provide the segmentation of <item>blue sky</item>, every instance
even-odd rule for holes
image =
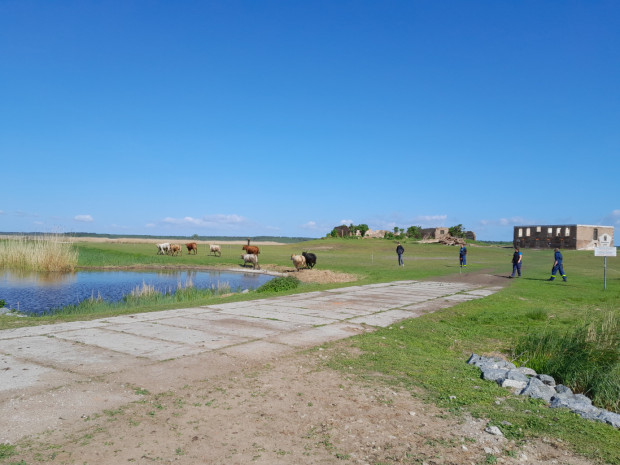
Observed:
[[[0,0],[0,231],[84,232],[166,235],[264,235],[322,237],[340,223],[365,223],[374,229],[463,225],[484,240],[511,240],[513,224],[600,224],[620,226],[620,2],[614,1],[271,1],[56,1]]]

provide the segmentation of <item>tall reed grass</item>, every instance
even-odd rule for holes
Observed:
[[[620,412],[620,323],[615,315],[611,312],[599,321],[587,323],[563,333],[556,331],[544,331],[540,333],[527,335],[519,340],[513,350],[513,355],[518,362],[541,373],[548,374],[554,377],[556,381],[590,397],[595,405],[616,412]]]
[[[0,268],[52,272],[63,272],[74,271],[78,261],[78,251],[66,237],[58,234],[50,234],[33,237],[21,237],[14,239],[8,239],[0,241]]]

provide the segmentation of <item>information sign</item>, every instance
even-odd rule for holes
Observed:
[[[616,247],[612,247],[606,246],[608,247],[595,247],[594,250],[594,256],[611,257],[616,257],[617,255],[617,251]]]

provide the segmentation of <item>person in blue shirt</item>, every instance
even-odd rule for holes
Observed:
[[[467,264],[466,262],[467,250],[465,244],[463,244],[459,251],[459,257],[460,265],[461,267],[465,266],[466,268]]]
[[[521,276],[522,254],[519,249],[519,247],[515,247],[512,261],[513,267],[512,275],[509,277],[513,278],[515,277],[515,273],[518,273],[518,277],[522,277]]]
[[[564,272],[563,265],[563,257],[561,253],[558,248],[555,248],[554,252],[554,261],[551,273],[551,276],[548,281],[554,281],[556,273],[558,270],[563,280],[563,281],[567,282],[567,278]]]

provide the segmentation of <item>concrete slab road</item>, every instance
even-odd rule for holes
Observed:
[[[56,426],[63,421],[77,419],[136,400],[135,383],[153,391],[171,384],[191,381],[204,375],[189,367],[206,366],[211,373],[224,373],[233,365],[253,361],[264,361],[305,348],[369,331],[464,301],[480,298],[496,292],[500,288],[463,283],[441,282],[399,281],[395,282],[351,287],[258,300],[108,318],[84,322],[75,322],[0,331],[0,443],[15,440]],[[175,379],[168,376],[174,366]]]

